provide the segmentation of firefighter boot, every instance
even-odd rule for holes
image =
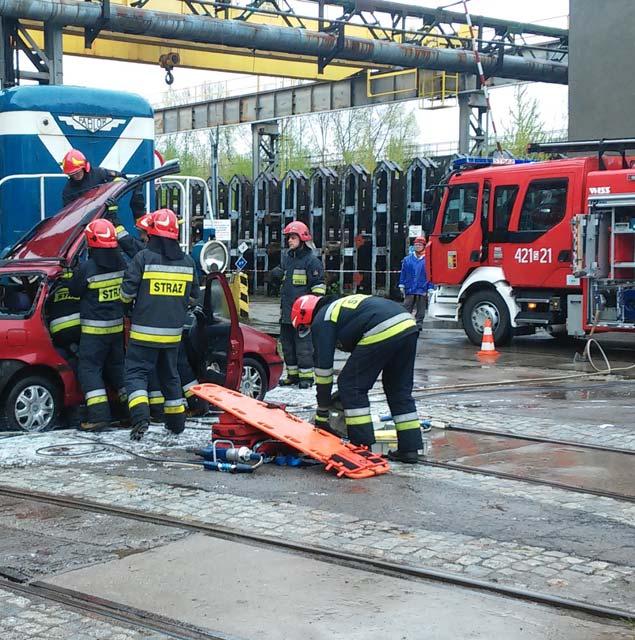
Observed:
[[[130,439],[134,441],[140,441],[143,437],[149,427],[149,420],[141,420],[134,425],[131,430],[130,435]]]
[[[300,380],[298,387],[300,389],[307,389],[311,388],[313,384],[313,380]]]
[[[419,462],[418,453],[417,451],[407,451],[405,452],[397,450],[395,451],[388,451],[386,456],[389,460],[399,462],[410,464],[415,464]]]
[[[287,377],[279,382],[279,386],[293,386],[298,384],[299,382],[299,378],[296,374],[295,376],[289,374]]]
[[[81,422],[78,428],[78,430],[86,432],[95,432],[100,431],[110,426],[110,422]]]

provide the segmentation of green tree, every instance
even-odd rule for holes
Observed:
[[[167,160],[178,158],[180,162],[181,170],[182,175],[196,176],[205,179],[209,176],[210,168],[210,149],[209,144],[201,134],[193,132],[183,133],[184,134],[166,136],[162,137],[157,143],[157,147]]]
[[[516,85],[514,92],[514,101],[508,113],[508,119],[509,123],[505,130],[503,142],[503,147],[517,157],[523,157],[527,155],[527,145],[531,142],[540,142],[546,140],[545,125],[540,115],[538,100],[527,95],[528,87],[525,85]]]

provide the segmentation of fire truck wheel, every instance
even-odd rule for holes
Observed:
[[[464,329],[469,340],[475,345],[481,345],[485,321],[488,317],[492,322],[495,344],[500,345],[506,344],[511,340],[512,330],[508,308],[503,299],[496,291],[487,289],[475,292],[464,303],[461,316]]]

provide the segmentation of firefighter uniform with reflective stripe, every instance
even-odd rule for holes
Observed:
[[[291,324],[291,311],[293,304],[300,296],[310,293],[317,295],[325,295],[325,290],[323,265],[306,244],[302,243],[296,250],[287,250],[282,259],[283,280],[281,290],[281,318],[280,337],[288,378],[313,382],[313,350],[310,336],[301,338]]]
[[[49,323],[49,329],[54,345],[66,351],[75,351],[80,340],[80,297],[72,295],[69,289],[69,282],[73,275],[71,272],[66,272],[51,286],[51,292],[47,298],[46,311]]]
[[[149,420],[149,406],[148,383],[151,372],[156,369],[165,400],[164,409],[166,427],[174,433],[181,433],[185,426],[185,404],[177,367],[179,346],[189,303],[198,296],[198,282],[194,263],[191,257],[184,254],[180,259],[172,260],[150,248],[146,248],[135,256],[127,269],[122,287],[123,302],[134,302],[126,363],[126,388],[128,392],[129,406],[133,425]]]
[[[78,377],[85,396],[87,411],[87,422],[94,424],[111,422],[111,412],[106,387],[110,386],[117,391],[120,403],[125,406],[126,400],[124,376],[123,306],[120,293],[124,270],[106,271],[104,267],[98,266],[94,259],[89,258],[75,273],[69,284],[71,294],[81,297],[80,306],[81,339],[80,343]]]
[[[333,374],[334,351],[338,348],[351,354],[338,378],[338,391],[344,409],[347,428],[351,443],[359,445],[370,445],[375,442],[368,393],[382,372],[382,382],[397,432],[399,452],[415,452],[423,447],[420,426],[412,393],[414,364],[418,332],[413,319],[400,304],[387,299],[358,294],[340,298],[318,310],[311,325],[311,331],[315,353],[315,369],[319,412],[316,423],[319,427],[320,414],[325,415],[330,403]],[[322,419],[327,423],[328,417]]]

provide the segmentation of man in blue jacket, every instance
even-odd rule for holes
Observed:
[[[427,307],[428,291],[434,287],[427,279],[425,257],[425,247],[426,241],[424,236],[417,236],[414,241],[414,252],[403,258],[400,276],[399,287],[404,297],[404,305],[407,311],[411,313],[415,308],[415,317],[417,329],[421,331]]]

